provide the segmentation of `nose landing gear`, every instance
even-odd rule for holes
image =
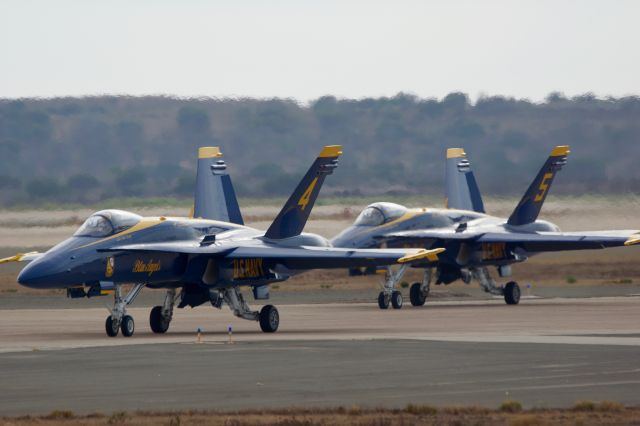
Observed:
[[[114,306],[109,317],[106,318],[105,325],[106,334],[110,337],[116,337],[121,329],[123,336],[130,337],[134,334],[135,328],[135,324],[133,318],[126,314],[126,307],[133,302],[135,298],[145,286],[145,284],[136,284],[129,292],[126,297],[122,298],[122,284],[116,284],[114,290]]]

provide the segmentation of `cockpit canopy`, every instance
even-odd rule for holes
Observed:
[[[102,210],[91,215],[74,234],[74,236],[93,237],[106,237],[123,231],[139,223],[142,217],[136,214],[130,212],[119,210]]]
[[[370,205],[361,212],[354,223],[357,226],[378,226],[396,219],[408,212],[406,207],[394,203],[382,202],[378,202]]]

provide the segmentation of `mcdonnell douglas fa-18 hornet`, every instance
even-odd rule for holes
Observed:
[[[302,232],[326,176],[332,173],[342,152],[340,146],[327,146],[322,151],[266,232],[245,226],[230,179],[218,148],[208,147],[199,149],[194,209],[191,218],[163,217],[142,217],[133,213],[117,210],[102,210],[91,215],[73,236],[43,253],[20,254],[0,261],[31,261],[18,275],[18,282],[27,287],[44,289],[59,288],[67,289],[67,295],[73,298],[90,297],[114,292],[114,307],[105,322],[106,334],[116,336],[120,330],[125,337],[134,334],[134,319],[125,311],[144,287],[167,289],[163,305],[154,307],[150,314],[150,325],[153,333],[166,333],[172,320],[174,303],[180,299],[178,307],[195,307],[207,302],[220,309],[225,302],[237,317],[258,321],[263,332],[275,332],[279,325],[279,313],[273,305],[264,305],[260,311],[251,311],[239,287],[251,287],[255,300],[269,299],[269,284],[287,279],[293,274],[316,268],[345,268],[400,264],[401,270],[416,262],[435,262],[442,249],[349,249],[333,248],[328,240],[318,235]],[[123,283],[133,283],[131,290],[124,296]]]
[[[463,149],[455,148],[447,150],[446,169],[446,208],[408,208],[394,203],[382,202],[372,204],[362,211],[352,226],[344,230],[331,241],[333,246],[347,248],[402,247],[445,248],[446,252],[440,257],[435,272],[435,284],[448,284],[460,279],[468,284],[474,278],[487,293],[504,296],[506,304],[518,304],[520,299],[520,289],[516,282],[510,281],[504,287],[498,286],[489,273],[489,267],[496,267],[500,277],[511,277],[511,265],[520,262],[537,253],[568,250],[596,249],[640,243],[640,234],[636,230],[577,232],[561,232],[557,226],[547,221],[537,219],[555,175],[566,164],[569,146],[558,146],[552,150],[551,154],[508,219],[491,216],[486,213],[477,183]],[[428,296],[432,277],[432,267],[426,267],[422,282],[410,286],[410,301],[413,306],[423,306]],[[402,307],[401,297],[393,287],[387,286],[378,296],[379,307],[386,310],[390,297],[394,308]],[[400,279],[396,275],[394,283]]]

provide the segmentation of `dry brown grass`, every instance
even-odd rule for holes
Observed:
[[[264,410],[248,410],[236,412],[216,412],[190,411],[157,413],[153,412],[140,412],[132,413],[118,412],[108,415],[97,413],[87,415],[77,416],[68,411],[58,410],[44,416],[0,417],[0,425],[5,426],[13,425],[18,426],[45,425],[49,426],[104,425],[162,425],[173,426],[202,425],[225,426],[265,426],[269,425],[286,426],[360,425],[364,426],[445,425],[506,425],[521,426],[544,425],[627,425],[637,424],[640,417],[640,407],[622,407],[619,403],[603,402],[595,405],[601,409],[588,413],[577,412],[572,409],[542,409],[524,410],[516,413],[477,407],[446,407],[438,408],[427,405],[410,404],[403,410],[393,409],[350,407],[305,409],[299,408]]]

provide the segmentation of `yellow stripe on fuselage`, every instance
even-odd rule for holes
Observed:
[[[110,240],[115,239],[137,232],[160,224],[164,222],[167,218],[162,217],[160,218],[143,218],[139,223],[128,229],[119,233],[113,235],[85,245],[76,248],[78,249],[83,248],[102,243]]]

